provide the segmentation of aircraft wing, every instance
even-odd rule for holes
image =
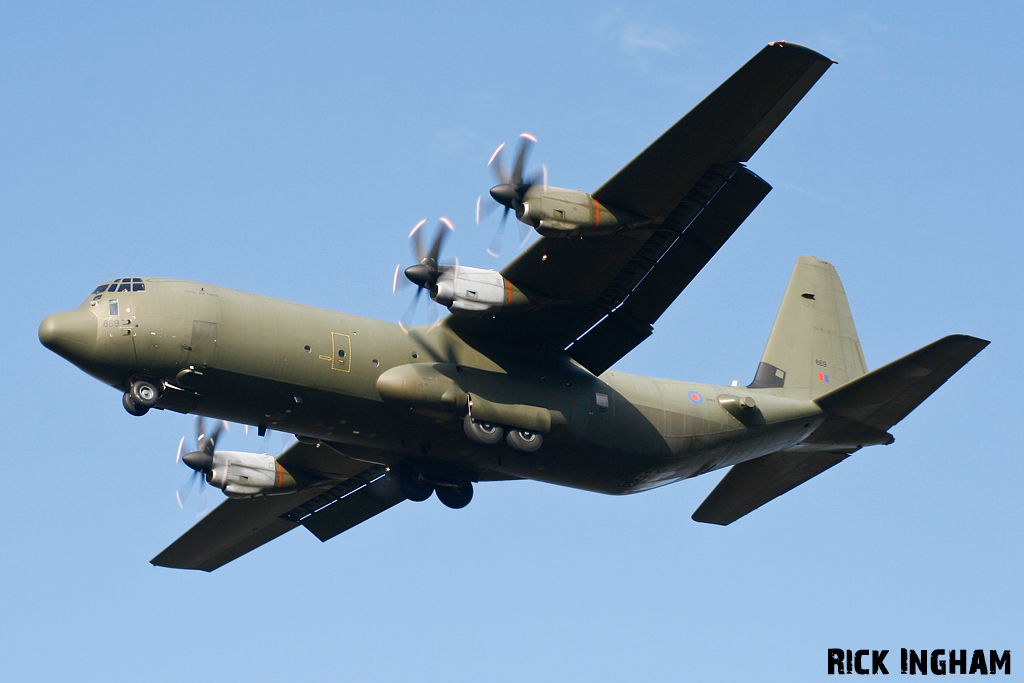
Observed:
[[[247,499],[227,499],[152,560],[154,566],[212,571],[299,526],[304,526],[323,542],[406,499],[385,473],[383,467],[349,459],[332,452],[329,457],[315,446],[296,442],[277,458],[289,469],[304,469],[309,473],[329,462],[319,473],[327,476],[322,482],[294,493]]]
[[[593,194],[602,203],[643,217],[639,223],[616,234],[583,238],[540,238],[502,271],[502,275],[536,300],[550,302],[530,310],[510,311],[483,318],[448,318],[448,325],[458,334],[568,351],[571,356],[590,371],[598,375],[651,334],[653,323],[720,248],[770,190],[770,185],[742,166],[833,62],[810,49],[793,44],[773,43],[764,48],[730,78]]]

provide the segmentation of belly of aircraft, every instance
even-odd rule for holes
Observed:
[[[442,475],[468,476],[477,481],[527,479],[608,494],[626,494],[651,489],[785,448],[799,441],[807,430],[806,423],[768,427],[753,435],[734,431],[702,435],[702,447],[686,449],[670,437],[658,445],[637,438],[636,443],[647,448],[621,448],[602,440],[602,432],[577,440],[567,430],[549,435],[539,452],[521,453],[504,444],[478,445],[467,438],[458,419],[435,420],[397,415],[382,402],[209,369],[194,380],[199,383],[198,401],[186,411],[323,441],[342,456],[390,466],[412,463]]]

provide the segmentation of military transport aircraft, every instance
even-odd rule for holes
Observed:
[[[889,430],[989,343],[963,334],[946,337],[868,373],[842,284],[830,263],[803,255],[798,260],[754,379],[748,386],[718,386],[630,375],[608,369],[652,333],[652,325],[771,189],[743,165],[833,62],[806,47],[777,41],[765,48],[593,194],[550,187],[524,178],[525,139],[511,171],[499,168],[493,199],[543,235],[500,272],[439,262],[446,226],[426,245],[416,236],[418,261],[405,274],[452,314],[434,326],[402,326],[199,283],[165,278],[124,277],[102,284],[75,310],[48,315],[39,328],[41,343],[123,394],[124,407],[135,416],[156,408],[293,433],[299,440],[278,456],[215,450],[219,429],[207,434],[201,420],[197,447],[182,460],[230,497],[152,560],[155,565],[211,571],[300,525],[324,541],[403,501],[423,501],[433,493],[452,509],[468,505],[476,482],[529,479],[610,494],[635,493],[726,467],[732,468],[692,516],[697,521],[726,525],[824,471],[864,446],[892,443]]]

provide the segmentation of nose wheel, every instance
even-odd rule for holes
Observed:
[[[139,417],[143,416],[149,411],[149,407],[139,405],[135,403],[130,391],[123,394],[123,406],[128,413],[134,416]]]
[[[158,403],[161,393],[158,385],[147,380],[136,380],[131,385],[128,391],[123,394],[123,405],[127,412],[134,416],[140,416],[144,415],[153,407]]]

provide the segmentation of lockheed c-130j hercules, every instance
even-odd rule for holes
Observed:
[[[653,324],[767,194],[771,186],[743,165],[833,62],[803,46],[778,41],[766,47],[594,193],[551,188],[523,177],[526,139],[511,169],[500,169],[492,197],[542,236],[500,272],[440,263],[445,224],[427,245],[416,241],[418,263],[405,270],[407,277],[452,311],[440,324],[412,328],[194,282],[161,278],[122,278],[102,284],[77,309],[48,316],[38,330],[42,344],[122,393],[125,408],[135,416],[159,408],[292,433],[299,440],[278,456],[215,450],[219,430],[198,437],[197,448],[182,459],[229,497],[151,561],[155,565],[211,571],[300,525],[324,541],[405,500],[423,501],[433,494],[452,509],[467,505],[477,482],[530,479],[608,494],[635,493],[729,466],[728,473],[692,516],[697,521],[726,525],[840,462],[862,447],[893,442],[888,431],[989,343],[966,335],[948,336],[868,373],[843,287],[831,264],[808,256],[799,257],[753,381],[748,386],[718,386],[636,376],[608,369],[652,333]]]

